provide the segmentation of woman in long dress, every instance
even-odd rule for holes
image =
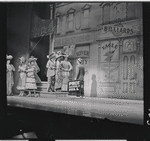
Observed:
[[[20,92],[19,96],[23,96],[24,94],[24,92],[26,88],[25,89],[26,83],[26,70],[27,68],[26,61],[25,57],[21,56],[23,57],[19,58],[20,62],[20,66],[18,67],[19,77],[19,81],[17,87],[17,88]]]
[[[83,65],[82,64],[82,59],[80,58],[77,59],[76,73],[75,80],[77,80],[84,81],[85,69]],[[78,94],[77,96],[82,96],[83,98],[84,94],[83,91],[80,95]]]
[[[36,97],[39,95],[35,93],[37,92],[35,91],[37,88],[35,77],[36,68],[35,63],[35,62],[34,58],[29,58],[29,61],[28,66],[26,72],[27,73],[26,80],[26,90],[28,90],[28,95],[26,96],[31,96],[31,91],[33,91],[35,96]]]
[[[8,96],[13,95],[12,90],[12,88],[14,84],[13,71],[15,71],[15,69],[13,65],[11,64],[10,63],[10,62],[13,57],[11,55],[7,55],[6,57],[7,61],[6,68],[7,69],[6,72],[7,77],[6,75],[7,81],[7,95],[10,95]]]
[[[56,54],[56,69],[55,82],[55,90],[57,91],[61,91],[62,81],[62,75],[60,74],[62,74],[60,70],[60,64],[63,57],[60,51],[59,50]]]
[[[68,87],[69,77],[70,73],[69,73],[72,69],[72,65],[71,64],[68,60],[68,55],[65,54],[64,57],[65,57],[64,62],[63,60],[60,64],[60,68],[62,72],[63,80],[62,84],[61,91],[64,92],[68,91]]]
[[[49,58],[49,59],[46,65],[47,71],[48,84],[47,91],[50,92],[54,92],[55,90],[55,80],[56,68],[55,57],[56,59],[56,55],[53,51],[53,53],[46,57],[48,58]]]
[[[29,57],[32,58],[34,60],[35,72],[34,74],[35,76],[36,83],[41,83],[41,79],[39,77],[37,73],[41,70],[40,69],[36,61],[37,61],[37,57],[36,59],[34,56]]]

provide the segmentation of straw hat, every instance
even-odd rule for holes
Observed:
[[[35,59],[33,58],[29,58],[28,62],[31,63],[31,62],[35,62]]]
[[[59,57],[63,57],[62,53],[60,52],[62,51],[57,51],[56,54],[56,59],[61,58]]]
[[[31,58],[35,61],[38,61],[36,60],[38,59],[33,56],[32,55],[29,59]]]
[[[7,60],[11,60],[13,57],[14,56],[8,55],[6,55]]]
[[[48,60],[49,59],[53,59],[52,58],[56,57],[56,53],[54,52],[49,55],[47,55]]]
[[[22,62],[26,62],[24,61],[26,60],[24,56],[23,56],[18,59]]]
[[[68,54],[62,53],[62,56],[66,58],[67,57],[68,59],[69,55]]]
[[[83,61],[81,60],[83,59],[79,58],[76,60],[79,61],[81,63]]]

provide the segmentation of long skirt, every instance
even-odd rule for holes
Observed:
[[[26,84],[26,73],[25,72],[21,72],[19,75],[19,79],[17,87],[18,90],[25,90]]]
[[[64,92],[68,91],[68,87],[69,77],[69,72],[62,72],[63,79],[62,84],[61,91],[65,91]]]
[[[62,74],[60,71],[56,71],[55,80],[55,90],[61,90],[62,83],[63,79]]]
[[[7,72],[7,95],[11,95],[12,93],[12,88],[14,84],[13,77],[13,76],[12,72]]]
[[[26,80],[26,89],[30,90],[34,90],[37,89],[36,82],[34,77],[27,77]]]
[[[50,91],[54,92],[55,88],[55,75],[53,76],[49,76],[48,78],[49,88],[48,86],[48,91]]]

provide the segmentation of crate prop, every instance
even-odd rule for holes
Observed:
[[[68,93],[69,91],[68,95],[80,96],[84,96],[84,81],[76,80],[72,81],[69,81],[68,84]]]

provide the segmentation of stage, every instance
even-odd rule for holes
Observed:
[[[114,99],[106,98],[97,98],[89,97],[79,98],[74,96],[64,95],[58,94],[40,94],[40,97],[20,97],[16,95],[14,96],[7,96],[7,105],[13,107],[18,107],[37,110],[48,111],[52,112],[61,113],[72,115],[89,117],[92,118],[105,119],[105,118],[110,120],[119,122],[130,123],[139,125],[143,125],[144,111],[144,105],[143,101],[133,100]]]

